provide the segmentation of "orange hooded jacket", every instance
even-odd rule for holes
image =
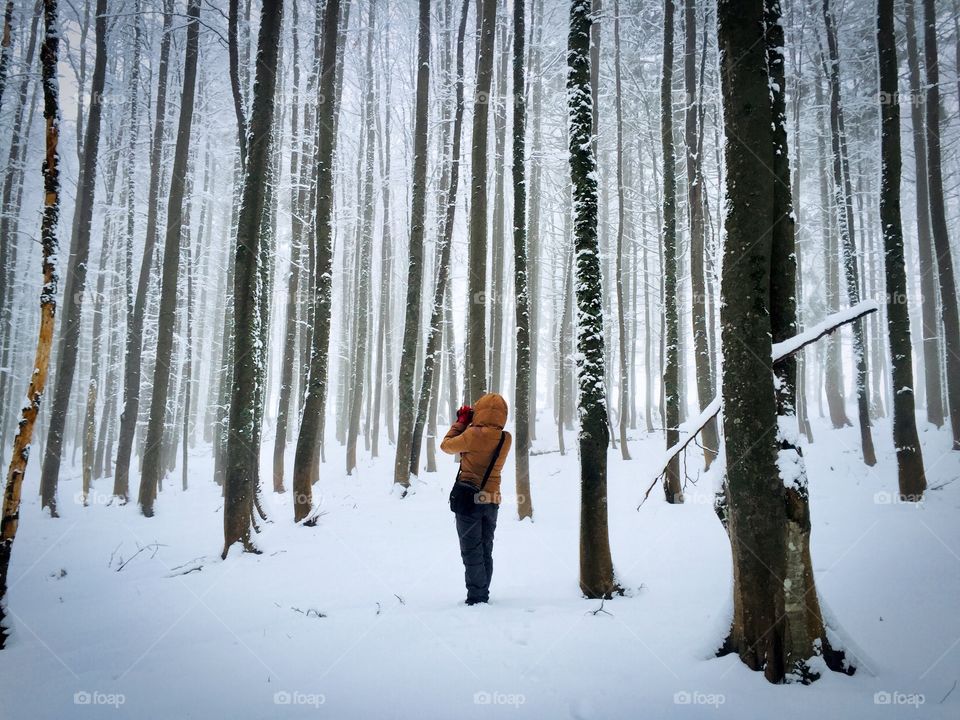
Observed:
[[[454,422],[440,444],[441,450],[449,454],[461,453],[460,479],[479,487],[499,442],[501,433],[507,420],[507,404],[504,398],[496,393],[486,393],[476,403],[471,424]],[[510,433],[505,433],[504,443],[484,489],[477,501],[483,503],[500,503],[501,471],[511,447],[512,439]]]

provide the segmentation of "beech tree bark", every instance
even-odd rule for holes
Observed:
[[[701,151],[700,104],[697,100],[696,49],[696,0],[684,0],[684,86],[686,92],[684,118],[685,157],[690,236],[690,265],[692,300],[692,318],[697,397],[700,411],[709,403],[714,394],[714,384],[711,363],[706,312],[706,294],[704,270],[705,238],[704,200]],[[716,422],[711,420],[702,435],[705,469],[709,469],[718,452],[718,436]]]
[[[663,386],[665,413],[665,433],[666,447],[670,447],[679,439],[678,430],[680,419],[679,321],[677,290],[677,246],[675,160],[673,133],[672,85],[674,50],[674,0],[664,0],[662,68],[660,90],[661,114],[661,143],[663,159],[663,219],[661,244],[663,257],[664,349]],[[664,479],[664,491],[668,503],[683,503],[683,496],[680,478],[680,462],[678,457],[671,461]]]
[[[317,461],[322,432],[327,386],[328,350],[330,327],[332,269],[332,234],[331,221],[333,201],[333,162],[336,146],[335,118],[336,114],[336,60],[339,37],[340,0],[327,0],[323,12],[322,47],[317,115],[317,139],[314,158],[316,199],[314,227],[314,275],[317,283],[313,301],[313,328],[309,375],[293,469],[294,521],[299,522],[308,516],[312,507],[312,471]]]
[[[620,448],[623,460],[631,460],[627,440],[627,432],[630,410],[630,385],[628,343],[626,321],[626,300],[624,290],[624,245],[626,226],[626,192],[624,175],[623,124],[620,32],[620,0],[615,0],[614,5],[615,106],[617,143],[616,158],[617,205],[618,209],[616,242],[615,277],[614,281],[616,290],[619,355],[619,396],[618,401]]]
[[[487,211],[488,127],[494,54],[496,0],[478,0],[479,28],[477,65],[473,115],[471,164],[471,185],[468,235],[467,370],[466,396],[469,403],[477,400],[487,389],[486,349],[487,345],[486,328],[487,292],[486,285],[487,263]]]
[[[107,56],[107,0],[97,0],[96,13],[96,39],[97,51],[91,89],[91,100],[83,144],[83,158],[77,188],[77,202],[73,223],[72,244],[65,282],[58,343],[55,387],[40,482],[42,506],[48,509],[53,516],[57,516],[56,499],[65,428],[77,363],[83,304],[85,293],[93,208],[95,198],[98,152],[103,104],[101,100],[105,83]]]
[[[146,517],[151,517],[158,487],[165,472],[162,453],[167,413],[167,398],[169,390],[174,327],[177,313],[177,289],[179,277],[182,225],[184,218],[184,200],[197,74],[200,0],[187,0],[187,38],[178,130],[168,197],[166,227],[160,286],[160,301],[156,342],[156,360],[153,376],[153,388],[143,456],[138,498],[141,511]]]
[[[720,653],[736,652],[745,664],[776,684],[794,676],[805,682],[815,678],[806,665],[819,646],[828,666],[840,670],[843,658],[830,650],[824,633],[807,546],[809,523],[803,462],[796,441],[796,421],[793,411],[795,364],[786,361],[771,369],[772,337],[795,325],[793,234],[783,92],[783,38],[778,0],[719,0],[718,28],[724,115],[727,211],[720,315],[724,361],[722,385],[727,458],[737,458],[727,466],[724,500],[718,510],[730,536],[734,573],[732,629]]]
[[[230,461],[224,484],[224,559],[233,543],[240,542],[246,551],[256,551],[251,538],[255,498],[258,491],[259,440],[255,431],[258,421],[257,385],[264,375],[258,368],[266,363],[266,347],[260,345],[264,308],[259,302],[264,235],[264,218],[269,212],[266,202],[272,162],[276,85],[284,0],[264,0],[261,12],[249,137],[250,144],[245,168],[237,230],[234,283],[234,363],[227,454]]]
[[[161,40],[155,118],[150,154],[150,177],[147,202],[147,216],[145,240],[134,304],[128,321],[125,341],[124,398],[119,427],[117,457],[115,469],[113,494],[125,503],[129,496],[129,473],[140,403],[144,325],[148,291],[151,281],[157,236],[164,137],[165,131],[167,82],[173,13],[173,0],[164,0],[164,13]],[[134,223],[131,215],[127,229],[128,247],[133,241]]]
[[[363,202],[361,208],[362,217],[359,231],[357,255],[357,287],[354,296],[357,304],[356,325],[354,329],[351,395],[347,435],[346,460],[346,471],[349,476],[357,465],[357,444],[364,391],[364,373],[368,350],[369,302],[373,240],[374,181],[375,109],[373,66],[374,31],[376,16],[375,11],[376,3],[371,0],[368,6],[366,59],[365,57],[365,79],[366,87],[364,101],[365,112],[364,129],[365,134],[363,164]]]
[[[960,450],[960,314],[958,310],[957,289],[944,204],[940,123],[940,82],[935,4],[933,0],[923,0],[924,14],[924,40],[926,83],[926,135],[931,229],[936,257],[940,290],[941,318],[943,325],[948,409],[953,437],[953,450]]]
[[[424,234],[427,177],[430,59],[430,0],[420,0],[418,40],[416,93],[410,226],[410,236],[406,304],[398,381],[399,389],[399,415],[394,476],[394,483],[401,488],[400,497],[405,496],[410,483],[410,466],[416,405],[414,386],[421,316],[420,312],[423,275]],[[480,346],[479,350],[481,359],[486,348]],[[494,0],[484,0],[492,4]]]
[[[515,394],[515,437],[516,487],[518,514],[520,520],[533,516],[529,471],[530,431],[530,333],[529,288],[527,273],[526,180],[526,143],[525,13],[524,0],[514,0],[513,95],[513,161],[512,165],[514,210],[513,223],[516,333]]]
[[[893,436],[898,465],[898,480],[901,499],[908,501],[921,501],[926,485],[922,452],[917,432],[914,403],[912,349],[900,201],[901,171],[900,109],[898,84],[899,72],[894,25],[894,0],[877,0],[877,46],[879,65],[881,132],[881,162],[880,217],[883,237],[887,306],[887,324],[891,361],[891,377],[893,388]]]
[[[438,363],[441,358],[443,339],[443,322],[448,285],[450,258],[459,184],[460,157],[464,108],[464,68],[463,51],[469,0],[464,0],[458,29],[457,44],[454,121],[449,164],[449,185],[445,195],[445,204],[438,243],[436,280],[423,364],[423,374],[418,397],[418,406],[412,436],[410,450],[409,473],[419,475],[419,458],[424,425],[427,420],[427,410],[432,398],[433,377],[439,370]]]
[[[592,145],[593,107],[591,92],[590,31],[593,20],[591,0],[571,0],[568,42],[567,98],[569,117],[569,147],[573,202],[575,261],[576,269],[578,402],[580,421],[579,439],[581,499],[580,530],[580,589],[587,598],[609,598],[622,591],[615,579],[609,543],[607,516],[607,450],[609,435],[604,383],[604,355],[601,277],[597,229],[598,206],[596,164]]]
[[[841,94],[839,51],[834,18],[828,0],[823,1],[823,12],[828,44],[829,64],[827,75],[830,85],[830,108],[835,202],[837,213],[848,300],[851,306],[860,302],[861,286],[853,211],[850,171],[845,149],[846,133]],[[876,462],[869,417],[867,351],[863,323],[856,323],[853,327],[853,350],[856,375],[857,406],[863,458],[866,465],[873,466]]]

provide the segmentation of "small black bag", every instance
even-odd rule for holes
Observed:
[[[499,442],[481,483],[479,489],[471,483],[460,480],[460,471],[458,470],[456,479],[449,496],[449,502],[451,511],[457,514],[469,514],[477,503],[477,496],[484,488],[498,458],[505,439],[505,432],[502,432]]]

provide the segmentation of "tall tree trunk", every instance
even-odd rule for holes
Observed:
[[[383,140],[380,147],[382,214],[382,231],[380,261],[380,301],[377,336],[376,382],[374,392],[371,456],[378,458],[382,395],[387,394],[386,410],[383,414],[387,422],[389,435],[392,439],[393,420],[391,411],[392,389],[392,304],[391,300],[393,264],[392,253],[392,224],[390,183],[391,179],[391,81],[389,72],[384,72],[384,116],[381,134]],[[385,56],[389,56],[389,16],[384,23],[385,30],[383,40]]]
[[[696,0],[684,0],[684,22],[685,44],[684,54],[685,114],[684,134],[690,238],[690,265],[692,300],[692,318],[697,395],[699,410],[703,410],[712,399],[715,393],[712,373],[706,316],[706,296],[704,270],[705,232],[703,186],[699,117],[701,113],[697,99],[696,74]],[[712,419],[704,429],[702,436],[705,470],[709,468],[716,456],[719,447],[716,420]]]
[[[525,14],[524,0],[514,0],[513,97],[513,161],[512,166],[514,198],[514,220],[513,224],[516,332],[515,395],[515,428],[516,488],[519,520],[533,516],[529,471],[530,431],[530,332],[529,287],[527,275],[526,172],[525,143],[526,139]]]
[[[486,330],[487,292],[486,286],[487,264],[487,192],[489,100],[493,70],[496,8],[496,0],[478,0],[478,20],[480,25],[472,135],[470,212],[468,230],[468,277],[467,328],[468,332],[467,379],[466,396],[474,403],[487,389],[486,356],[487,339]]]
[[[150,153],[150,177],[148,193],[146,233],[135,299],[127,327],[124,378],[124,400],[120,420],[113,494],[124,502],[128,501],[130,464],[140,407],[140,390],[145,316],[148,292],[153,274],[153,264],[158,233],[158,220],[166,113],[167,79],[174,7],[173,0],[164,0],[164,13],[159,61],[155,120]],[[133,244],[134,218],[132,214],[128,216],[127,237],[128,248]]]
[[[245,168],[237,230],[234,282],[234,367],[230,405],[227,453],[230,461],[224,485],[224,559],[233,543],[240,542],[246,551],[256,551],[251,538],[255,500],[258,490],[259,440],[256,431],[262,406],[257,400],[257,386],[262,383],[264,374],[259,368],[266,362],[266,348],[262,344],[262,326],[267,308],[259,301],[263,280],[261,268],[265,230],[264,218],[269,214],[267,199],[271,173],[278,61],[282,26],[283,0],[264,0],[261,13],[249,135],[250,144]]]
[[[56,495],[61,461],[64,432],[77,363],[83,299],[85,291],[92,219],[96,188],[97,161],[103,103],[96,100],[102,96],[105,83],[107,55],[107,0],[97,0],[96,13],[96,41],[97,51],[91,89],[92,100],[88,115],[83,147],[83,160],[77,187],[77,202],[73,225],[73,237],[61,310],[61,321],[57,351],[56,381],[40,483],[42,505],[56,517]]]
[[[621,591],[615,579],[610,549],[607,519],[607,447],[609,443],[609,429],[604,388],[604,355],[601,276],[597,229],[598,202],[596,164],[591,139],[593,135],[590,47],[590,30],[593,22],[591,0],[571,0],[569,17],[567,93],[569,120],[569,142],[571,181],[574,199],[573,211],[576,275],[577,335],[580,431],[579,436],[581,498],[580,529],[580,589],[587,598],[608,598]]]
[[[663,157],[663,220],[662,231],[664,327],[664,355],[663,384],[667,449],[679,440],[680,411],[679,326],[677,287],[677,243],[675,161],[672,116],[672,86],[674,51],[674,0],[664,0],[664,23],[662,68],[660,92],[661,110],[661,145]],[[679,455],[671,459],[664,478],[664,491],[668,503],[683,503],[683,496],[680,478]]]
[[[228,58],[230,83],[237,125],[238,144],[241,166],[245,166],[247,153],[247,131],[242,90],[246,85],[241,85],[240,70],[238,32],[239,8],[239,0],[229,0],[228,11]],[[249,15],[249,2],[247,2],[247,10]]]
[[[717,17],[726,146],[726,236],[722,277],[721,328],[724,361],[722,386],[725,417],[725,447],[728,458],[736,458],[726,473],[727,526],[733,553],[734,581],[734,611],[732,631],[723,649],[737,653],[751,669],[762,670],[770,682],[780,682],[785,674],[785,636],[783,578],[786,572],[784,550],[785,502],[776,464],[777,407],[769,364],[772,349],[768,298],[770,278],[772,210],[774,206],[774,183],[756,181],[770,172],[763,156],[755,153],[765,147],[772,148],[771,115],[753,109],[769,107],[770,82],[767,75],[764,39],[763,0],[719,0]]]
[[[801,232],[804,228],[802,206],[800,199],[800,122],[802,91],[802,49],[798,52],[796,45],[802,43],[802,32],[791,50],[792,70],[794,77],[792,114],[793,128],[793,154],[792,201],[795,220],[796,289],[795,298],[802,298],[804,293],[802,252],[809,234],[805,231],[801,239]],[[808,403],[806,394],[807,380],[807,352],[797,353],[796,364],[796,396],[795,407],[800,433],[804,435],[808,443],[812,443],[814,439],[808,415]],[[796,323],[798,332],[803,329],[803,318],[799,301],[795,300],[797,311]]]
[[[430,61],[430,4],[428,0],[420,0],[418,40],[413,170],[412,182],[409,253],[405,317],[399,374],[399,418],[393,482],[401,488],[401,497],[405,496],[410,483],[410,467],[416,404],[414,385],[421,315],[427,170]],[[481,366],[484,350],[482,345],[479,349]],[[494,0],[483,0],[492,4]]]
[[[960,450],[960,314],[958,310],[957,289],[945,211],[941,153],[939,67],[937,42],[936,9],[933,0],[923,0],[924,14],[924,38],[926,81],[926,134],[931,228],[938,271],[946,364],[947,402],[953,437],[953,450]]]
[[[441,357],[443,337],[444,300],[447,293],[452,240],[459,184],[460,159],[464,106],[464,72],[463,49],[469,0],[464,0],[460,18],[457,40],[454,122],[449,164],[449,185],[446,191],[437,256],[437,266],[431,315],[424,357],[423,370],[415,422],[411,438],[409,473],[419,475],[419,459],[423,430],[431,397],[434,373],[438,373],[438,361]]]
[[[824,133],[828,132],[824,109],[825,101],[819,76],[815,83],[815,102],[818,109],[818,131],[817,140],[822,238],[827,311],[833,313],[839,309],[839,270],[836,234],[833,225],[833,215],[834,209],[828,187],[829,182],[828,155]],[[851,425],[846,413],[844,398],[840,338],[838,333],[833,333],[826,341],[824,377],[824,390],[832,425],[837,428]]]
[[[830,668],[842,669],[843,656],[831,650],[825,636],[809,555],[809,517],[803,461],[798,444],[795,412],[795,362],[781,359],[770,373],[772,342],[789,336],[796,326],[794,231],[785,118],[783,38],[778,0],[722,0],[718,5],[718,34],[724,107],[727,214],[722,282],[723,404],[726,419],[725,446],[727,457],[738,460],[728,465],[721,515],[730,537],[734,571],[732,629],[720,654],[735,652],[752,670],[762,670],[768,681],[779,683],[798,676],[804,683],[816,678],[806,661],[820,651]],[[774,182],[757,181],[773,170]]]
[[[303,235],[303,208],[300,202],[301,156],[298,133],[299,129],[300,95],[300,67],[297,0],[291,0],[292,21],[291,26],[293,50],[292,66],[291,113],[291,150],[290,163],[291,193],[291,218],[290,261],[287,279],[287,297],[278,404],[274,443],[273,464],[273,491],[280,493],[284,492],[284,458],[290,421],[291,399],[294,393],[294,370],[298,324],[298,304],[300,289],[300,268],[303,257],[302,247]]]
[[[368,352],[368,333],[374,213],[374,183],[375,107],[373,65],[373,34],[376,20],[375,3],[371,1],[368,7],[367,40],[365,67],[366,90],[364,99],[365,113],[365,142],[363,162],[363,203],[361,209],[362,216],[357,254],[357,287],[354,296],[357,305],[356,324],[354,331],[351,392],[346,454],[346,471],[349,476],[357,465],[356,450],[364,392],[364,373]]]
[[[856,246],[850,171],[845,149],[846,143],[846,134],[841,95],[839,51],[834,19],[828,0],[823,1],[823,11],[827,36],[830,62],[827,74],[831,87],[830,104],[834,184],[841,243],[841,254],[844,264],[848,301],[852,307],[860,302],[860,275],[857,262],[858,258]],[[853,350],[856,375],[857,404],[862,453],[865,464],[872,466],[877,462],[871,434],[869,413],[867,353],[863,320],[853,324]]]
[[[502,0],[496,0],[499,7],[497,26],[497,53],[499,57],[496,70],[496,97],[493,103],[494,167],[494,185],[491,242],[492,262],[489,301],[491,319],[488,348],[489,391],[502,392],[504,350],[503,339],[505,318],[504,309],[507,294],[505,270],[507,209],[506,202],[505,174],[507,81],[508,63],[510,55],[510,34],[506,3]]]
[[[35,358],[26,396],[28,403],[23,406],[5,486],[2,513],[0,517],[0,650],[4,647],[7,635],[4,608],[12,547],[18,527],[21,492],[34,430],[45,387],[53,341],[58,284],[56,263],[59,244],[57,232],[59,219],[60,186],[58,145],[60,124],[59,89],[57,71],[60,31],[57,0],[44,0],[43,13],[45,33],[41,49],[42,85],[44,90],[45,152],[43,169],[44,206],[41,227],[43,285],[40,296],[40,321]]]
[[[7,83],[13,43],[12,30],[14,6],[13,0],[8,0],[5,6],[2,35],[0,38],[0,112],[3,108],[3,98]]]
[[[16,245],[13,239],[18,237],[24,174],[29,132],[32,125],[35,102],[31,102],[31,95],[30,86],[34,73],[22,72],[16,98],[17,106],[13,119],[7,164],[0,193],[0,367],[10,367],[13,361],[14,345],[14,305],[13,300],[14,280],[17,276]],[[6,447],[8,426],[12,426],[13,415],[11,411],[17,404],[8,400],[12,393],[18,392],[9,373],[3,373],[0,377],[0,448]],[[31,25],[30,38],[26,46],[23,68],[33,68],[39,21],[43,11],[39,1]],[[29,105],[26,122],[23,116]]]
[[[808,659],[816,654],[823,654],[828,666],[836,670],[842,669],[843,655],[832,650],[827,639],[816,589],[810,552],[810,519],[808,485],[802,452],[799,442],[799,424],[797,416],[797,356],[791,353],[774,364],[777,423],[777,463],[785,506],[784,553],[785,580],[783,584],[785,622],[783,662],[787,672],[799,676],[804,682],[818,675],[809,668]],[[792,196],[790,158],[787,139],[785,57],[780,0],[764,0],[766,60],[771,100],[771,144],[770,165],[775,176],[773,196],[770,265],[770,337],[775,344],[798,334],[797,307],[798,289],[794,202]]]
[[[626,299],[624,295],[624,269],[623,265],[626,216],[626,198],[624,174],[624,154],[620,30],[620,0],[615,0],[614,5],[615,104],[617,145],[616,152],[616,175],[618,203],[617,238],[615,269],[615,285],[616,289],[619,354],[619,393],[618,404],[620,447],[623,460],[630,460],[630,455],[627,443],[627,429],[629,421],[629,411],[630,383],[628,345],[626,322]]]
[[[897,58],[893,0],[877,0],[877,46],[879,66],[881,129],[881,170],[880,211],[883,236],[887,307],[887,325],[891,359],[891,377],[893,389],[893,438],[897,457],[900,498],[907,501],[921,501],[926,485],[922,453],[916,427],[913,384],[912,350],[900,202],[901,170],[900,109],[898,87],[899,70]]]
[[[530,411],[529,416],[531,441],[536,439],[538,369],[540,286],[541,189],[542,113],[543,80],[542,66],[543,0],[535,0],[535,6],[531,6],[531,14],[535,24],[530,75],[532,123],[531,137],[532,143],[529,165],[530,174],[529,193],[530,204],[528,222],[527,255],[528,298],[530,319]]]
[[[327,0],[324,9],[322,33],[323,45],[320,66],[319,99],[328,100],[317,105],[317,138],[314,161],[316,192],[314,231],[314,273],[317,283],[313,299],[313,328],[309,375],[300,430],[298,437],[293,470],[294,518],[297,523],[308,516],[312,507],[312,473],[317,461],[323,426],[323,417],[326,401],[331,302],[332,244],[333,164],[336,146],[335,117],[336,61],[339,36],[340,0]]]
[[[83,421],[81,473],[82,477],[82,501],[85,505],[94,475],[96,440],[96,412],[100,391],[100,369],[103,344],[104,328],[103,317],[108,263],[111,259],[116,238],[112,218],[108,216],[104,219],[103,240],[98,260],[96,289],[92,301],[92,326],[90,330],[91,344],[89,378],[87,384],[86,404]],[[116,163],[106,169],[107,204],[112,204],[114,200],[118,175]],[[119,146],[120,138],[118,133],[114,146]],[[110,147],[109,152],[118,150],[118,147]],[[108,325],[106,333],[111,329]]]
[[[171,371],[170,362],[173,356],[173,335],[177,312],[177,290],[181,257],[181,237],[184,218],[184,200],[197,73],[200,0],[187,0],[187,38],[179,121],[167,208],[166,226],[160,284],[160,301],[156,342],[156,361],[153,374],[153,386],[138,497],[140,508],[144,516],[151,517],[158,487],[165,473],[162,461],[163,440],[167,416],[167,404]]]
[[[915,169],[914,179],[916,203],[918,252],[921,296],[921,334],[924,363],[924,379],[927,420],[939,428],[943,425],[945,417],[944,413],[940,366],[941,362],[941,323],[938,316],[937,299],[937,274],[930,224],[930,202],[928,185],[927,156],[923,107],[918,100],[923,93],[916,27],[915,10],[915,0],[904,0],[905,26],[910,94],[914,100],[910,103],[911,123]]]

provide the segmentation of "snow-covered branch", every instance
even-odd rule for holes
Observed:
[[[832,314],[819,323],[790,338],[772,346],[772,362],[775,363],[795,353],[845,325],[853,322],[869,314],[879,310],[879,303],[874,300],[866,300],[855,305]],[[711,419],[719,414],[722,408],[721,396],[717,396],[694,418],[681,425],[679,431],[682,439],[666,450],[655,466],[657,472],[653,481],[646,490],[638,508],[643,505],[653,488],[662,476],[669,462],[687,447],[703,429]]]

